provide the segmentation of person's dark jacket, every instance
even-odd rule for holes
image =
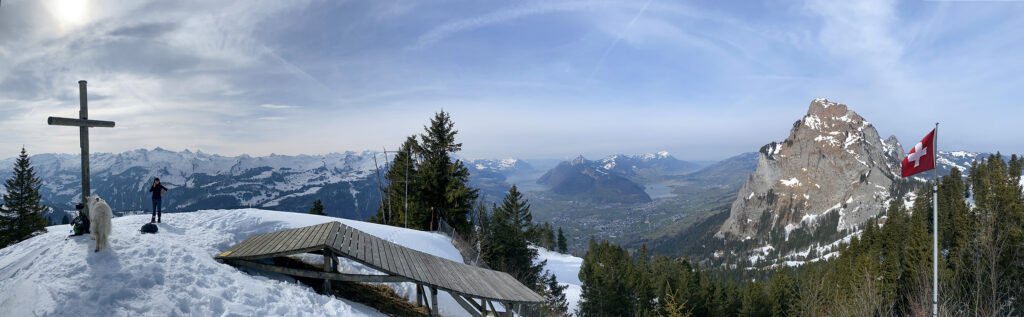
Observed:
[[[150,190],[151,193],[152,191],[152,198],[155,199],[161,199],[162,191],[166,190],[168,189],[161,184],[157,184],[153,186],[152,186]]]

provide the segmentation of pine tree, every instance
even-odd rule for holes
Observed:
[[[561,253],[568,253],[566,237],[564,236],[563,231],[561,227],[560,226],[558,230],[557,241],[557,251]]]
[[[318,199],[316,200],[315,200],[312,208],[311,208],[309,212],[310,214],[326,216],[324,212],[324,208],[321,202],[322,201]]]
[[[66,213],[62,218],[61,224],[68,224],[70,223],[70,219],[68,215]]]
[[[544,306],[549,314],[561,316],[566,315],[568,310],[568,305],[564,290],[569,286],[559,284],[555,275],[546,271],[542,278],[542,280],[546,288],[545,294],[546,302]]]
[[[517,189],[514,184],[504,198],[501,206],[495,208],[489,220],[489,225],[492,231],[487,261],[492,267],[510,274],[526,285],[531,287],[540,285],[540,274],[546,261],[534,264],[534,261],[537,257],[537,251],[529,247],[526,237],[526,230],[531,226],[532,216],[529,210],[530,206],[528,202]]]
[[[474,200],[478,197],[478,190],[468,187],[469,177],[469,172],[461,160],[452,161],[452,154],[461,150],[462,144],[455,142],[455,136],[458,132],[454,127],[454,123],[448,113],[441,111],[432,119],[430,125],[424,127],[425,133],[420,135],[420,144],[417,148],[417,153],[422,160],[418,169],[420,185],[418,189],[418,198],[424,206],[424,214],[433,208],[425,227],[432,230],[437,228],[438,221],[443,220],[447,221],[459,231],[468,232],[470,225],[466,217],[472,209]]]
[[[686,301],[678,291],[672,291],[671,286],[666,283],[665,290],[666,288],[666,293],[662,297],[664,301],[663,305],[665,313],[660,316],[667,317],[690,317],[692,314],[686,306]]]
[[[22,148],[21,153],[15,163],[12,177],[5,182],[7,193],[3,195],[4,204],[0,206],[0,247],[2,247],[25,240],[38,233],[46,232],[47,219],[43,214],[49,209],[41,203],[41,196],[39,192],[42,183],[36,176],[25,149]]]

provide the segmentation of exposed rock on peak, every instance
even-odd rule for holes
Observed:
[[[731,208],[730,216],[720,229],[720,235],[729,234],[737,238],[762,237],[782,228],[787,235],[791,230],[805,226],[815,226],[818,216],[833,212],[840,214],[838,229],[849,229],[878,214],[889,199],[892,184],[899,176],[899,162],[904,154],[901,146],[894,136],[884,141],[872,125],[845,105],[824,99],[816,99],[811,102],[806,115],[794,123],[789,136],[782,143],[772,142],[760,148],[757,170],[747,178]]]

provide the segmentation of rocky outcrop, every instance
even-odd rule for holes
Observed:
[[[903,148],[894,136],[883,140],[872,125],[845,105],[822,99],[814,99],[805,116],[794,123],[789,136],[781,143],[772,142],[760,148],[756,171],[748,176],[731,208],[729,217],[719,230],[719,236],[742,239],[763,237],[781,227],[787,235],[791,230],[805,226],[816,226],[816,220],[828,213],[839,213],[838,230],[849,229],[882,212],[890,198],[893,184],[900,176],[899,162],[904,156]]]

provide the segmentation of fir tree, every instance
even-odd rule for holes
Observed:
[[[431,211],[425,227],[432,230],[437,228],[438,221],[443,220],[447,221],[458,230],[462,232],[468,232],[470,225],[466,217],[472,209],[474,200],[478,197],[478,190],[468,187],[469,172],[461,160],[452,161],[452,154],[461,150],[462,144],[455,142],[455,136],[458,132],[454,127],[454,123],[448,113],[441,111],[432,119],[430,125],[424,127],[425,133],[420,135],[420,143],[417,149],[418,154],[422,160],[418,169],[420,185],[418,189],[419,199],[424,206],[424,213]]]
[[[546,261],[534,264],[538,251],[529,247],[526,237],[526,231],[531,225],[532,216],[529,210],[530,206],[513,184],[503,200],[502,205],[495,208],[489,220],[489,225],[491,229],[490,248],[487,253],[487,262],[494,268],[508,273],[515,277],[524,284],[532,287],[540,285],[540,274]]]
[[[70,223],[70,219],[68,215],[66,213],[62,218],[61,224],[68,224]]]
[[[688,317],[692,315],[686,305],[686,301],[678,291],[672,291],[670,284],[665,286],[666,291],[665,295],[661,297],[664,301],[663,308],[664,306],[664,313],[660,316],[667,317]]]
[[[557,252],[564,253],[568,253],[567,246],[567,242],[562,229],[560,226],[558,230],[557,241]]]
[[[0,206],[0,248],[27,239],[38,233],[46,232],[47,219],[43,214],[49,209],[41,203],[41,196],[39,192],[42,183],[37,177],[24,148],[22,148],[21,153],[15,163],[12,177],[4,182],[7,193],[3,195],[4,204]]]
[[[568,310],[568,304],[565,296],[564,291],[568,286],[559,284],[555,275],[546,271],[542,279],[546,289],[545,294],[546,302],[544,306],[548,313],[554,315],[563,316],[567,314]]]
[[[322,201],[318,199],[316,200],[315,200],[312,208],[311,208],[309,212],[310,214],[326,216],[324,212],[324,208],[321,202]]]

